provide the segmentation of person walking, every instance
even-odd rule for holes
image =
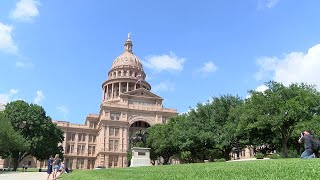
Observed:
[[[311,131],[307,130],[305,130],[302,134],[301,132],[301,136],[298,141],[299,143],[303,143],[304,145],[304,149],[305,149],[303,153],[301,154],[301,158],[303,159],[314,158],[315,156],[315,155],[312,148],[312,138]]]
[[[49,160],[48,158],[48,167],[47,172],[48,176],[47,174],[47,180],[49,180],[50,176],[52,172],[53,158],[53,156],[50,156]]]
[[[56,180],[57,174],[57,173],[59,170],[61,162],[61,159],[59,158],[59,154],[56,154],[53,162],[53,180]]]

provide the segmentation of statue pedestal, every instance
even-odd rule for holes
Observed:
[[[147,166],[151,166],[150,153],[150,148],[133,147],[132,150],[132,156],[131,163],[130,167],[134,167]]]

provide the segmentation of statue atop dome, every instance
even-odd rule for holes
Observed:
[[[125,45],[124,52],[127,52],[132,53],[132,45],[133,47],[131,40],[130,41],[131,33],[130,31],[128,34],[128,39],[126,41],[124,47]]]

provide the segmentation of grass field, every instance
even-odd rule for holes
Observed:
[[[253,179],[255,180],[260,179],[286,179],[291,180],[314,179],[320,179],[320,159],[310,159],[306,160],[296,159],[275,159],[273,160],[259,160],[253,161],[231,162],[219,162],[209,163],[187,164],[177,165],[157,166],[147,167],[125,168],[115,169],[93,170],[79,170],[62,176],[58,179],[65,180],[76,180],[80,179],[97,180],[110,179],[110,180],[133,179],[157,179],[155,180],[164,179],[191,179],[189,180],[198,179],[215,179],[219,180],[226,179],[246,179],[244,180]]]

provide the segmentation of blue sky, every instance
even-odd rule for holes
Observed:
[[[107,74],[115,58],[123,52],[123,45],[129,31],[133,42],[133,51],[142,61],[148,82],[152,85],[152,91],[164,98],[164,106],[177,109],[179,113],[188,111],[189,107],[195,107],[198,102],[205,102],[212,97],[227,94],[238,95],[245,98],[249,89],[265,90],[263,83],[272,79],[287,84],[294,82],[306,82],[320,86],[320,22],[320,1],[315,0],[303,1],[280,0],[214,1],[146,1],[104,1],[92,0],[88,1],[0,0],[0,104],[20,99],[41,105],[54,120],[65,120],[76,123],[83,123],[87,114],[98,113],[101,100],[101,85],[107,78]]]

